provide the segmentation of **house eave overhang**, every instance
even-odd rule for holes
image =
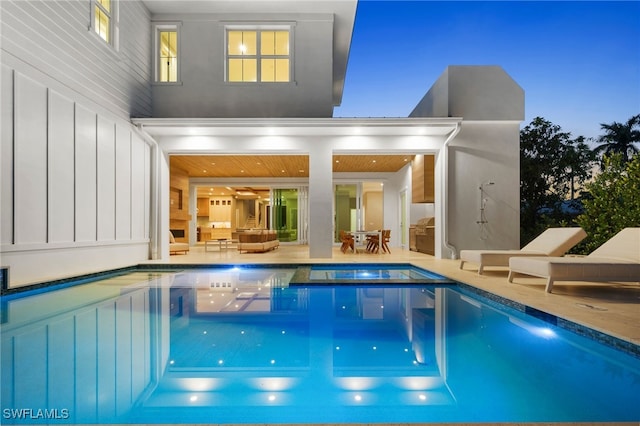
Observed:
[[[412,117],[410,118],[261,118],[257,119],[247,118],[209,118],[205,119],[193,118],[137,118],[131,120],[133,124],[153,137],[178,136],[255,136],[272,135],[289,136],[293,135],[304,136],[355,136],[359,135],[382,136],[444,136],[453,132],[463,119],[459,117],[433,118]]]

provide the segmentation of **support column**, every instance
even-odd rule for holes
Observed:
[[[152,193],[151,202],[152,208],[150,224],[151,254],[151,259],[168,259],[169,255],[169,238],[170,216],[169,197],[170,199],[170,177],[169,156],[159,147],[153,147],[155,153],[152,158],[154,170],[152,172]]]
[[[332,147],[319,141],[310,146],[309,155],[309,258],[331,258],[333,241],[333,221],[332,206],[333,192],[332,169]]]

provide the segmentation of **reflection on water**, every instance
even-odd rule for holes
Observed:
[[[443,276],[424,270],[410,266],[370,265],[365,266],[343,265],[338,266],[334,265],[315,265],[310,267],[308,277],[310,281],[319,281],[326,280],[337,281],[341,280],[372,281],[378,281],[393,280],[401,283],[416,280],[421,280],[426,281],[430,280],[437,281],[447,281]]]
[[[48,423],[327,423],[331,422],[386,423],[434,422],[639,421],[640,361],[516,312],[502,309],[449,286],[288,286],[295,270],[250,268],[153,274],[135,273],[25,298],[3,300],[2,349],[2,424]]]

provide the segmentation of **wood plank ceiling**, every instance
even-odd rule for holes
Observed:
[[[180,169],[185,172],[191,177],[228,178],[267,178],[290,177],[309,177],[309,157],[305,155],[178,155],[171,155],[170,160],[171,170]],[[350,172],[358,172],[391,173],[396,172],[411,162],[413,155],[333,155],[333,173]],[[198,194],[203,196],[216,195],[225,188],[207,188],[198,188]],[[248,188],[254,191],[264,190],[264,188]],[[247,188],[234,188],[233,190],[243,191]],[[230,188],[226,188],[227,194]]]
[[[191,177],[222,177],[227,178],[268,177],[308,177],[309,167],[309,157],[305,155],[194,155],[185,156],[175,155],[170,157],[170,167],[184,170]],[[396,172],[411,162],[413,155],[333,155],[333,173],[345,172]]]

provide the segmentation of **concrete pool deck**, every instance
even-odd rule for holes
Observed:
[[[281,245],[278,249],[264,253],[240,253],[234,248],[211,251],[205,251],[204,242],[194,247],[185,255],[171,255],[169,261],[148,263],[193,264],[256,264],[337,263],[355,264],[360,263],[408,263],[443,275],[447,277],[509,300],[636,345],[640,347],[640,285],[633,283],[618,284],[579,282],[562,282],[554,286],[554,292],[550,294],[544,291],[544,279],[531,277],[518,277],[514,283],[507,283],[507,269],[488,269],[481,276],[473,269],[459,270],[459,260],[439,259],[420,253],[393,247],[391,254],[343,253],[335,246],[331,259],[309,259],[307,245]],[[473,264],[464,267],[473,268]]]

